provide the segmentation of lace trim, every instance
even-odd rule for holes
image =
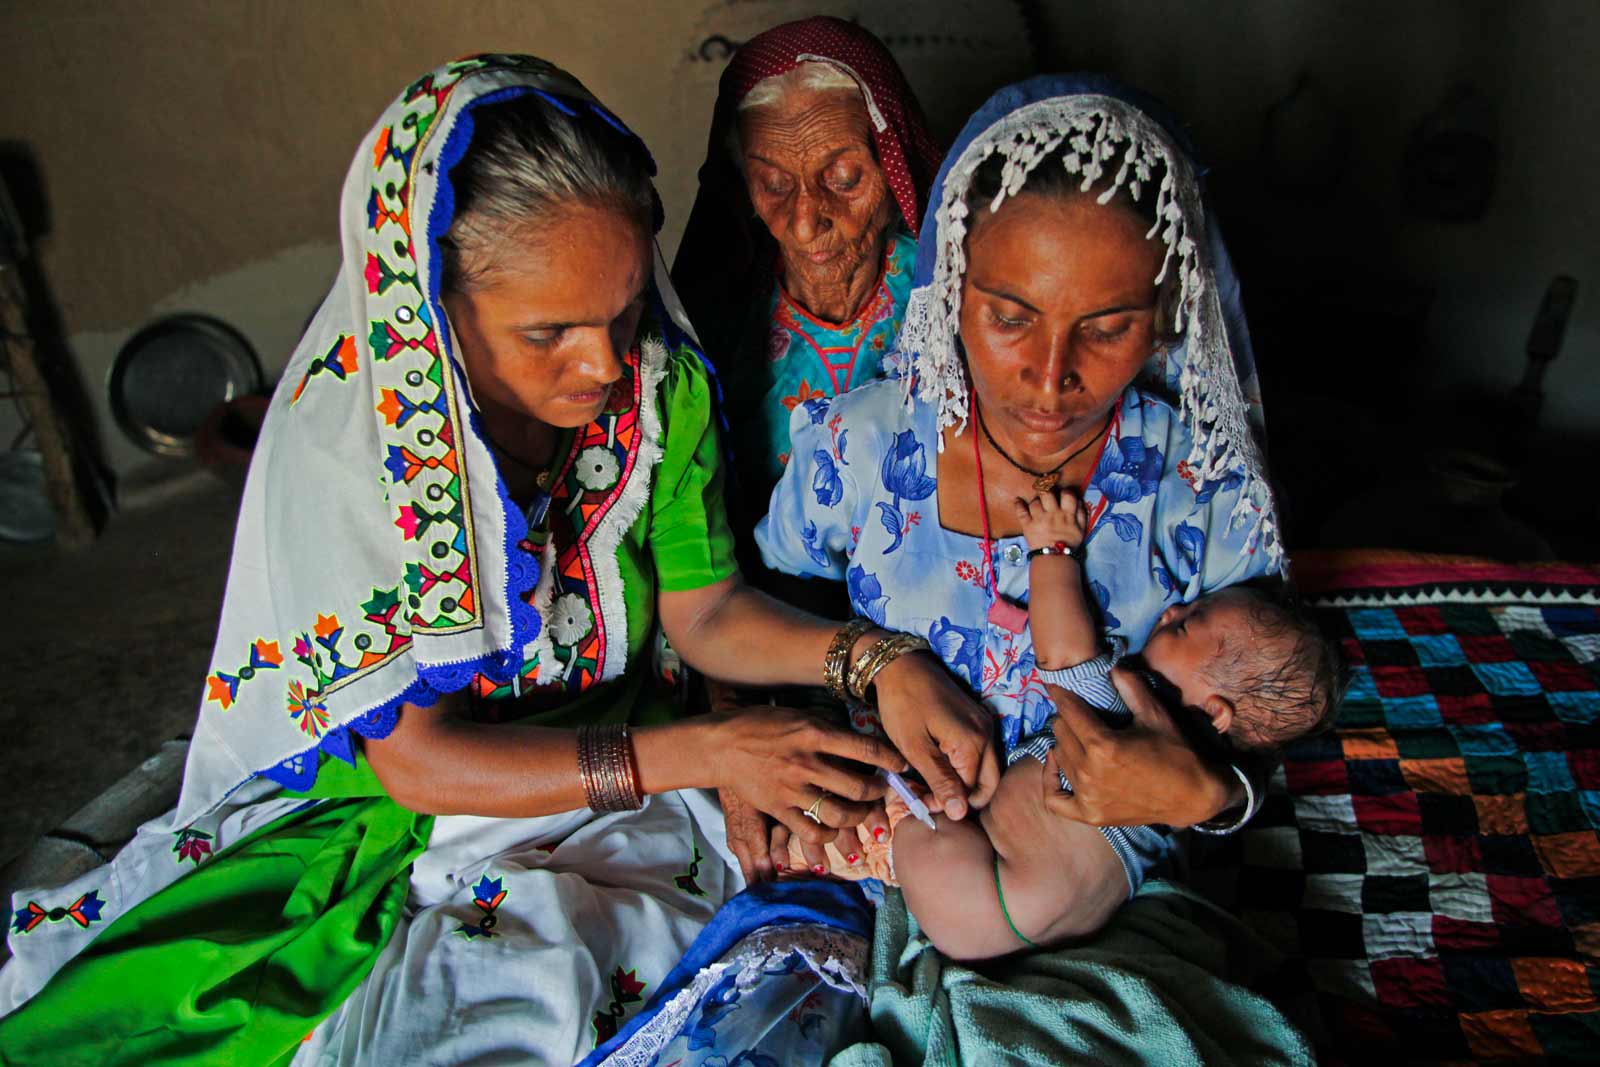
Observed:
[[[974,140],[949,169],[934,216],[937,226],[935,263],[931,279],[910,295],[898,346],[908,355],[911,373],[902,375],[906,397],[937,405],[939,433],[953,425],[962,433],[968,420],[968,387],[957,345],[968,209],[965,200],[975,172],[992,154],[1003,156],[1002,189],[989,205],[991,212],[1023,188],[1028,174],[1063,143],[1069,147],[1063,161],[1069,173],[1080,175],[1086,191],[1111,172],[1111,185],[1096,199],[1104,205],[1125,183],[1136,198],[1161,169],[1154,224],[1147,236],[1159,235],[1167,247],[1157,284],[1176,268],[1180,286],[1176,328],[1187,332],[1188,357],[1181,373],[1180,414],[1194,438],[1188,462],[1204,479],[1218,479],[1242,469],[1246,480],[1228,524],[1253,523],[1249,549],[1265,549],[1274,564],[1281,564],[1282,552],[1270,490],[1249,426],[1248,407],[1232,360],[1215,278],[1200,254],[1205,234],[1205,214],[1198,180],[1188,160],[1159,125],[1130,104],[1108,96],[1087,94],[1039,101],[1013,111]]]
[[[662,456],[660,415],[657,392],[666,370],[667,350],[661,337],[652,336],[642,340],[638,372],[641,376],[639,410],[641,439],[629,481],[587,544],[593,565],[600,602],[597,606],[606,633],[618,635],[614,647],[610,641],[597,683],[620,677],[627,665],[627,619],[623,584],[616,555],[620,543],[649,500],[655,469]]]
[[[649,1067],[678,1034],[712,987],[719,983],[730,969],[736,969],[735,985],[742,994],[755,987],[767,969],[798,953],[813,973],[828,987],[857,996],[864,1004],[868,998],[865,977],[870,945],[865,938],[826,926],[807,924],[763,927],[740,941],[721,959],[703,969],[624,1044],[603,1061],[605,1067]]]

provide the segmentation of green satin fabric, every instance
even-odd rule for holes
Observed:
[[[0,1022],[0,1064],[110,1067],[114,1065],[274,1065],[288,1062],[309,1032],[340,1005],[368,973],[399,920],[410,880],[403,876],[427,842],[433,820],[379,797],[327,801],[283,817],[129,911],[56,975],[40,994]]]

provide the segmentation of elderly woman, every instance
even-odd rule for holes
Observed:
[[[700,189],[672,274],[723,382],[731,418],[733,453],[749,514],[733,516],[740,531],[749,531],[790,455],[789,414],[879,377],[883,358],[900,327],[910,287],[917,227],[938,157],[914,97],[890,54],[870,32],[838,18],[816,17],[776,27],[744,44],[723,74]]]
[[[486,56],[452,63],[413,82],[373,128],[350,166],[342,200],[343,269],[276,393],[245,495],[218,640],[176,812],[145,827],[115,861],[62,888],[25,891],[14,899],[9,962],[0,975],[0,1060],[9,1063],[571,1063],[611,1037],[674,970],[717,907],[740,888],[712,787],[814,838],[858,821],[882,789],[868,767],[905,768],[889,746],[778,708],[684,720],[650,690],[643,645],[657,621],[690,664],[741,683],[814,684],[871,653],[886,722],[916,719],[927,738],[914,760],[933,777],[994,762],[973,739],[980,711],[930,656],[875,654],[882,633],[836,627],[786,609],[740,584],[724,514],[713,384],[650,248],[660,216],[644,145],[567,74],[531,57]],[[719,924],[705,965],[740,981],[753,1017],[779,1020],[745,1034],[702,1011],[691,1019],[700,1055],[758,1049],[783,1063],[810,1059],[849,1014],[816,1015],[837,993],[786,930],[811,913],[793,906],[778,920],[756,902]],[[863,933],[850,900],[823,896],[832,946]],[[925,731],[930,706],[944,708],[943,725]]]
[[[1106,629],[1139,648],[1170,606],[1283,566],[1271,498],[1253,436],[1250,362],[1231,271],[1186,144],[1158,105],[1105,79],[1036,78],[998,93],[970,120],[939,174],[921,232],[915,287],[899,347],[906,363],[902,379],[870,384],[792,419],[794,454],[756,536],[769,567],[846,582],[854,612],[880,626],[925,637],[959,679],[992,710],[1008,750],[1059,708],[1057,760],[1076,792],[1049,798],[1082,840],[1077,870],[1063,872],[1062,891],[1076,895],[1085,930],[1098,926],[1172,852],[1173,835],[1151,826],[1236,828],[1252,808],[1249,774],[1205,764],[1179,737],[1144,683],[1127,673],[1119,681],[1137,723],[1112,734],[1075,698],[1040,683],[1027,624],[1027,555],[1014,504],[1059,485],[1081,491],[1091,517],[1084,568]],[[1105,824],[1137,830],[1126,835],[1101,834]],[[900,723],[885,727],[896,743],[906,736]]]

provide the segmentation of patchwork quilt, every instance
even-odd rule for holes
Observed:
[[[1469,559],[1376,553],[1332,553],[1296,559],[1298,577],[1327,631],[1341,642],[1353,673],[1336,732],[1299,742],[1287,752],[1262,811],[1248,829],[1197,860],[1196,879],[1298,962],[1283,976],[1282,995],[1315,1007],[1305,1022],[1329,1063],[1505,1063],[1600,1058],[1600,632],[1600,568],[1566,565],[1506,566]]]

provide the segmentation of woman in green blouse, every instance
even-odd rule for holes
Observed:
[[[830,654],[837,667],[868,654],[882,635],[820,622],[745,587],[732,560],[712,381],[651,248],[659,213],[644,145],[570,76],[531,57],[480,56],[447,65],[410,84],[367,137],[349,169],[342,200],[343,268],[276,393],[245,493],[222,620],[177,810],[146,826],[116,861],[63,888],[18,893],[0,991],[0,1063],[571,1062],[605,1039],[676,963],[719,905],[743,885],[711,788],[732,794],[813,841],[860,820],[883,790],[872,770],[918,768],[954,811],[985,800],[998,775],[982,712],[925,652],[878,663],[875,690],[894,747],[777,707],[680,719],[652,691],[646,640],[657,623],[691,666],[740,684],[821,684]]]

